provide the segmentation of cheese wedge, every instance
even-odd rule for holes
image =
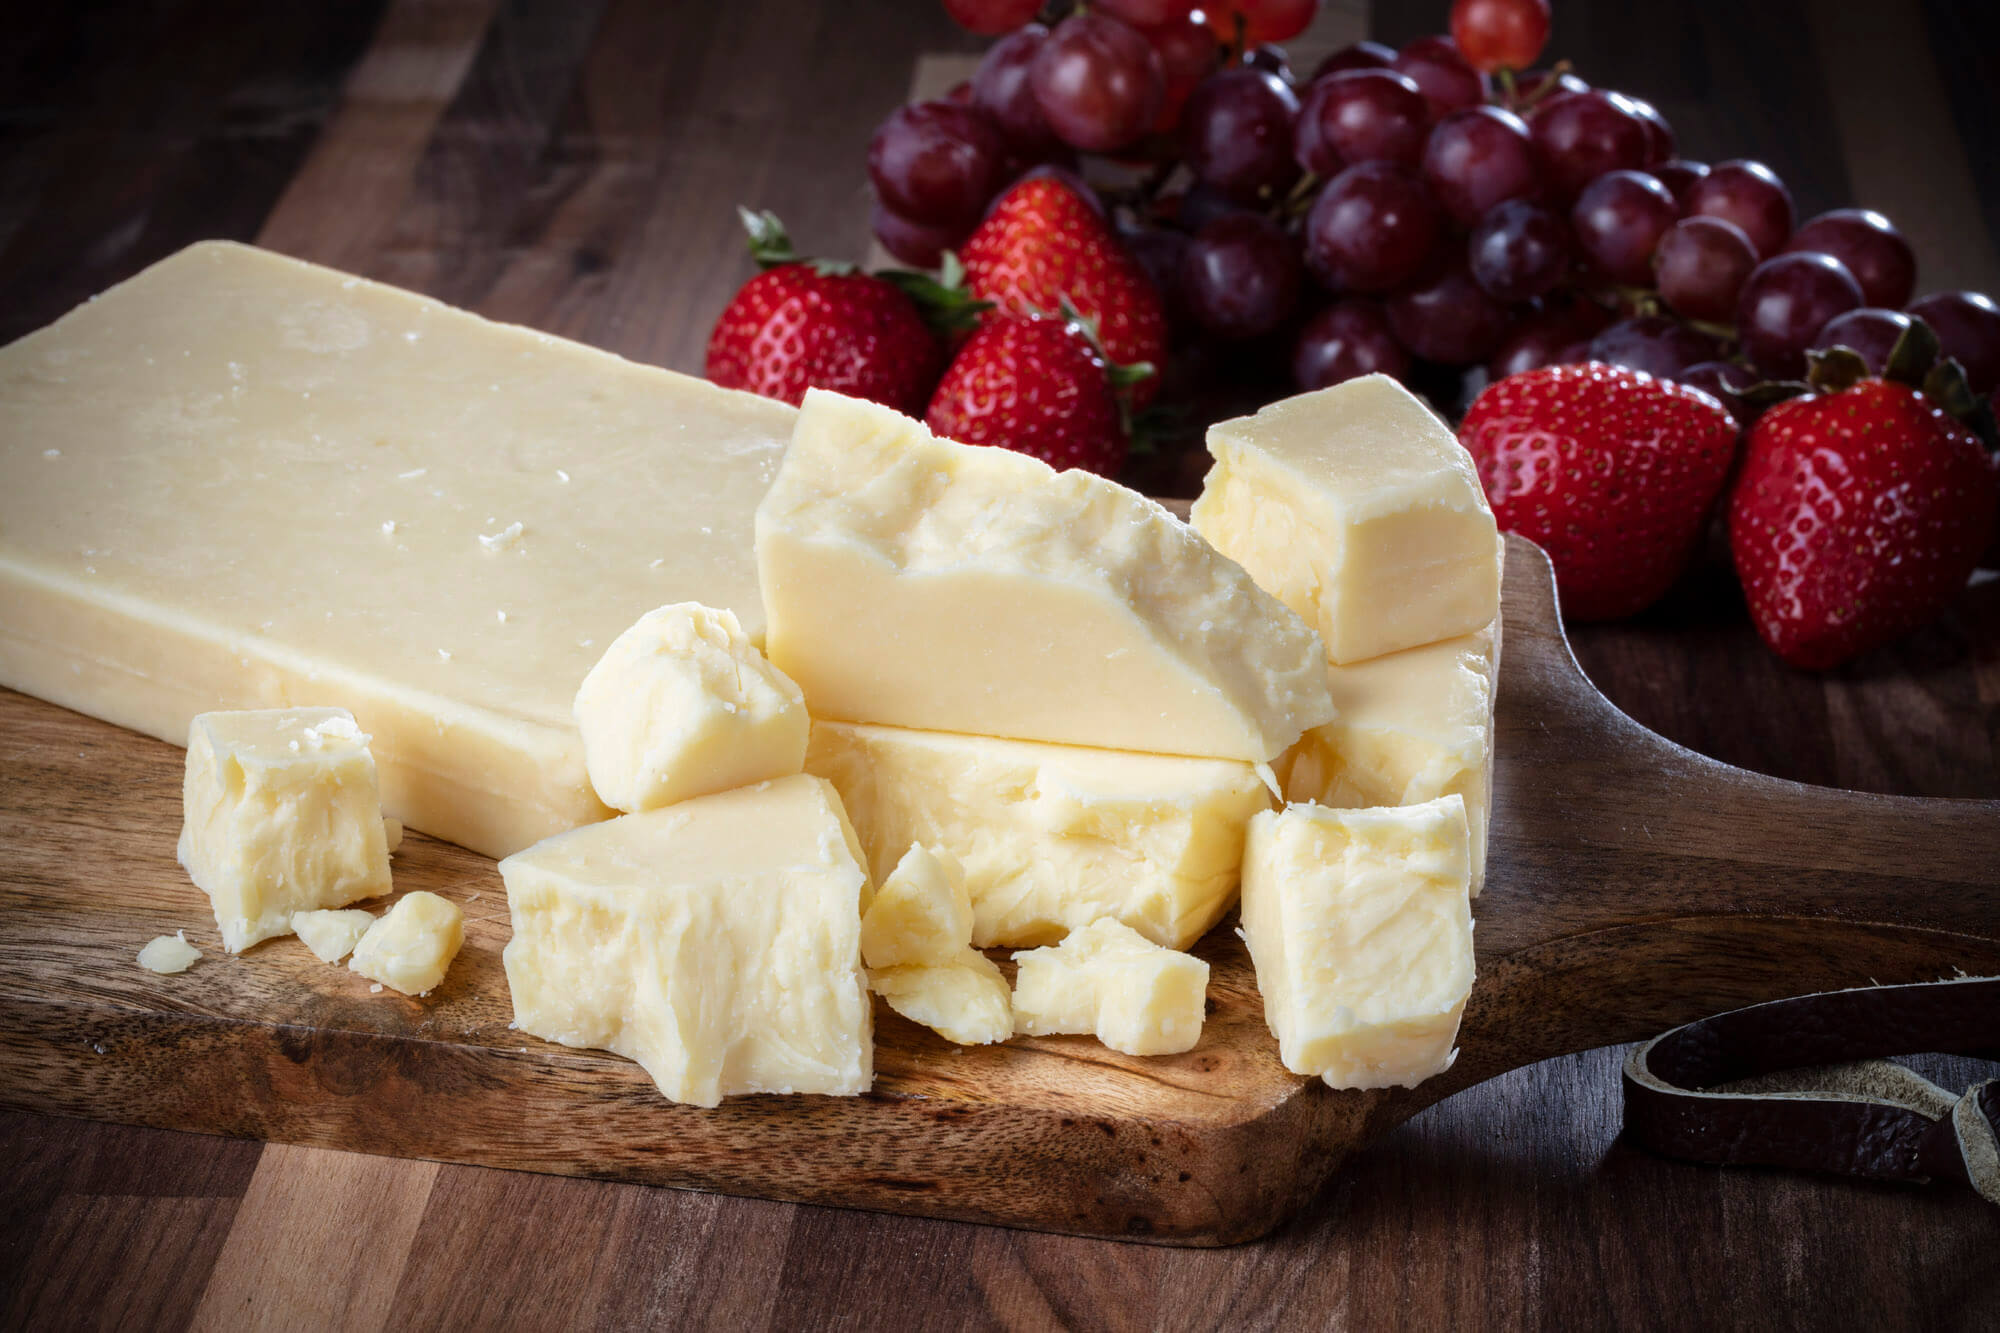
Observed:
[[[860,1094],[872,1083],[872,1014],[858,940],[869,878],[832,786],[801,775],[621,817],[559,835],[500,862],[514,930],[503,956],[518,1028],[568,1046],[604,1048],[639,1061],[669,1099],[711,1107],[739,1092]]]
[[[1017,970],[1013,1003],[1016,1031],[1026,1035],[1093,1034],[1108,1048],[1133,1056],[1184,1053],[1198,1043],[1205,1012],[1209,964],[1188,954],[1163,948],[1108,917],[1073,931],[1060,945],[1014,954]]]
[[[592,792],[570,706],[580,681],[616,635],[651,607],[687,599],[734,611],[753,640],[764,628],[751,550],[752,518],[791,432],[793,409],[245,246],[209,242],[181,251],[0,354],[0,684],[181,744],[195,713],[307,701],[344,705],[372,735],[386,812],[416,829],[497,856],[609,813]]]
[[[772,662],[801,684],[814,717],[1139,751],[1269,761],[1308,727],[1330,720],[1318,641],[1305,624],[1156,503],[1084,471],[1058,472],[1022,454],[937,440],[920,424],[878,405],[814,389],[807,394],[783,467],[756,514],[757,558]]]
[[[1190,514],[1194,528],[1318,630],[1331,662],[1349,663],[1475,631],[1493,620],[1499,605],[1500,547],[1497,528],[1470,457],[1441,420],[1393,379],[1378,373],[1277,402],[1256,414],[1211,426],[1206,440],[1216,461]]]
[[[1416,806],[1341,811],[1300,804],[1260,815],[1251,821],[1244,870],[1242,921],[1268,1020],[1286,1067],[1344,1089],[1411,1087],[1451,1066],[1458,1024],[1475,976],[1468,888],[1470,866],[1463,800],[1450,795]]]
[[[463,911],[451,901],[428,891],[409,892],[369,926],[354,947],[348,966],[352,972],[408,995],[426,995],[440,983],[463,944]]]

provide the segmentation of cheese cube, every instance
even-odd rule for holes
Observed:
[[[673,1101],[712,1106],[728,1095],[760,1092],[862,1094],[872,1083],[872,1013],[860,952],[860,920],[869,882],[857,845],[831,785],[802,774],[614,819],[552,837],[501,862],[514,930],[503,956],[518,1028],[564,1045],[607,1049],[638,1061]]]
[[[1303,622],[1158,504],[1085,471],[1060,472],[1022,453],[946,442],[888,408],[816,389],[807,392],[783,466],[756,514],[756,551],[770,659],[802,686],[814,717],[1133,750],[1268,762],[1310,726],[1329,720],[1319,642]]]
[[[974,914],[973,943],[979,947],[1040,945],[1057,941],[1072,929],[1110,915],[1164,946],[1185,947],[1209,929],[1235,900],[1246,822],[1273,801],[1257,770],[1246,762],[1124,752],[868,725],[815,720],[806,768],[837,786],[875,872],[884,876],[913,842],[948,852],[962,869]]]
[[[377,921],[371,912],[359,909],[319,910],[296,913],[292,920],[294,931],[316,957],[326,963],[337,963],[353,951],[361,939]]]
[[[1344,664],[1472,632],[1493,620],[1498,609],[1500,544],[1495,522],[1469,455],[1441,421],[1396,381],[1377,373],[1272,404],[1254,415],[1211,426],[1207,444],[1216,461],[1190,517],[1199,532],[1319,631],[1329,660]]]
[[[1071,932],[1061,944],[1013,955],[1018,966],[1013,999],[1016,1032],[1027,1035],[1094,1034],[1108,1048],[1136,1056],[1185,1052],[1197,1044],[1205,1014],[1209,964],[1191,955],[1163,948],[1112,919],[1104,918]]]
[[[137,961],[141,967],[158,974],[166,975],[184,972],[203,956],[200,950],[186,940],[184,931],[178,931],[172,936],[163,935],[153,938],[138,952]]]
[[[178,860],[211,901],[226,949],[235,953],[271,936],[290,933],[296,911],[339,906],[390,892],[391,877],[375,767],[365,736],[345,709],[301,708],[198,714],[190,729],[184,781],[184,823],[178,845]]]
[[[801,772],[809,724],[803,696],[794,682],[770,664],[745,635],[734,613],[689,602],[656,608],[618,636],[583,681],[573,704],[592,784],[601,800],[616,810],[634,812]]]
[[[1298,805],[1260,815],[1250,824],[1244,876],[1242,920],[1268,1022],[1288,1070],[1322,1077],[1335,1088],[1411,1087],[1451,1066],[1459,1021],[1475,975],[1468,891],[1470,869],[1463,798],[1450,795],[1420,805],[1355,811]]]
[[[1470,839],[1471,891],[1476,898],[1483,884],[1493,755],[1493,721],[1499,657],[1499,625],[1497,621],[1471,635],[1329,669],[1329,686],[1339,712],[1334,722],[1309,730],[1277,765],[1286,800],[1347,808],[1416,804],[1454,793],[1464,798]]]
[[[959,866],[949,853],[912,844],[877,890],[862,920],[861,945],[865,964],[872,969],[960,962],[971,946],[974,913]]]
[[[869,971],[870,988],[884,997],[895,1011],[960,1045],[990,1044],[1006,1040],[1014,1031],[1008,984],[996,964],[976,951],[963,948],[955,961],[942,965],[910,965]]]
[[[463,943],[463,918],[459,906],[427,890],[408,893],[368,927],[354,947],[348,968],[357,974],[410,995],[428,994],[442,979]]]

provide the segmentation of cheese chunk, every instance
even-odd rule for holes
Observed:
[[[1309,730],[1278,765],[1286,800],[1349,808],[1416,804],[1454,793],[1464,798],[1470,841],[1472,895],[1477,896],[1483,884],[1493,755],[1493,722],[1499,655],[1499,623],[1469,635],[1329,670],[1329,685],[1339,714],[1334,722]]]
[[[1187,946],[1210,928],[1235,900],[1246,824],[1272,800],[1256,769],[1244,762],[1143,754],[816,720],[806,768],[836,785],[876,874],[885,875],[913,842],[947,851],[961,867],[974,914],[973,943],[981,948],[1053,943],[1075,928],[1109,915],[1170,948]]]
[[[227,950],[235,953],[271,936],[291,933],[294,912],[339,906],[390,892],[391,876],[375,766],[366,736],[343,708],[304,708],[208,713],[195,717],[189,731],[183,792],[184,818],[177,855],[196,885],[209,896]]]
[[[370,925],[355,946],[348,967],[357,974],[412,996],[426,994],[441,982],[463,943],[462,909],[448,900],[427,890],[406,894],[390,910]]]
[[[654,809],[681,800],[801,772],[810,723],[799,687],[770,664],[746,637],[734,613],[688,602],[650,610],[615,640],[585,677],[573,704],[592,784],[605,805],[626,812]]]
[[[973,910],[960,867],[950,853],[912,844],[881,883],[862,919],[861,942],[864,961],[871,970],[912,965],[942,965],[961,961],[971,946],[974,923]]]
[[[350,954],[377,920],[372,913],[359,909],[315,910],[296,913],[292,919],[293,930],[313,954],[325,963],[337,963]]]
[[[1470,457],[1443,423],[1396,381],[1377,373],[1272,404],[1254,415],[1211,426],[1207,443],[1216,462],[1190,515],[1195,529],[1318,630],[1330,662],[1348,663],[1472,632],[1492,621],[1498,611],[1500,545],[1495,523]]]
[[[862,1094],[872,1083],[872,1015],[858,939],[869,879],[834,789],[816,778],[795,776],[614,819],[552,838],[501,862],[514,929],[503,956],[518,1028],[566,1046],[604,1048],[638,1061],[671,1100],[713,1107],[727,1095],[758,1092]]]
[[[936,440],[921,424],[877,405],[814,389],[808,392],[783,467],[756,515],[756,549],[772,661],[800,684],[815,717],[1132,750],[1268,761],[1310,727],[1330,719],[1318,642],[1302,622],[1159,505],[1090,473],[1054,470],[1027,455]]]
[[[1016,1032],[1027,1035],[1094,1034],[1108,1048],[1136,1056],[1185,1052],[1197,1044],[1205,1014],[1208,962],[1158,945],[1112,919],[1104,918],[1071,932],[1061,944],[1013,955],[1018,966],[1013,999]]]
[[[592,791],[570,705],[580,682],[611,640],[649,608],[686,599],[733,610],[753,639],[764,629],[752,553],[752,514],[776,470],[795,410],[521,328],[502,326],[408,293],[240,245],[207,242],[180,252],[0,353],[0,684],[178,743],[198,712],[312,701],[345,705],[373,737],[386,812],[415,829],[497,856],[609,813]]]
[[[997,965],[983,955],[965,948],[957,960],[944,965],[911,965],[869,971],[870,986],[899,1014],[933,1030],[958,1045],[990,1044],[1006,1040],[1014,1031],[1008,984]]]
[[[166,975],[182,973],[203,957],[201,951],[186,940],[184,931],[178,931],[172,936],[163,935],[153,938],[138,952],[137,961],[141,967],[158,974]]]
[[[1322,1077],[1333,1088],[1411,1087],[1451,1066],[1459,1021],[1475,975],[1468,893],[1469,859],[1463,800],[1452,794],[1417,806],[1342,811],[1302,804],[1260,815],[1250,825],[1244,876],[1242,921],[1268,1020],[1288,1070]]]

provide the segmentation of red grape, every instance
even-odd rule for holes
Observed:
[[[1549,311],[1536,314],[1516,326],[1487,362],[1489,380],[1495,380],[1557,362],[1562,351],[1576,341],[1579,331],[1576,319],[1568,311]]]
[[[1467,251],[1470,271],[1482,289],[1503,302],[1516,303],[1538,297],[1553,289],[1568,272],[1572,251],[1567,225],[1555,213],[1534,202],[1517,199],[1500,203],[1481,220],[1468,238]]]
[[[1509,327],[1506,309],[1483,290],[1462,265],[1452,265],[1438,274],[1392,295],[1385,304],[1390,322],[1399,340],[1421,358],[1450,365],[1465,365],[1482,361],[1496,350]]]
[[[1930,295],[1907,307],[1909,313],[1924,320],[1938,336],[1944,355],[1958,360],[1974,393],[1983,395],[2000,384],[2000,309],[1988,296],[1976,292],[1960,291]]]
[[[1301,391],[1311,391],[1374,372],[1402,379],[1410,370],[1410,353],[1396,340],[1381,302],[1367,297],[1346,297],[1319,311],[1304,325],[1294,349],[1292,367],[1294,381]]]
[[[1678,219],[1678,208],[1669,190],[1644,172],[1621,170],[1604,174],[1585,187],[1572,208],[1570,218],[1578,249],[1597,271],[1614,282],[1637,286],[1648,282],[1652,274],[1651,261],[1655,247]]]
[[[1916,272],[1915,252],[1897,228],[1881,213],[1863,209],[1840,209],[1818,215],[1801,226],[1782,247],[1787,251],[1813,251],[1828,254],[1842,262],[1856,279],[1870,305],[1895,309],[1907,304],[1914,289]]]
[[[1736,160],[1718,164],[1690,187],[1683,209],[1689,215],[1716,216],[1733,223],[1744,231],[1762,260],[1776,254],[1793,228],[1794,212],[1791,196],[1779,178],[1767,167],[1756,161]]]
[[[871,227],[874,235],[895,259],[914,268],[929,270],[937,267],[944,251],[956,247],[970,232],[969,226],[937,227],[913,221],[895,213],[878,200],[871,211]]]
[[[1694,184],[1708,175],[1709,167],[1704,163],[1679,159],[1675,159],[1649,167],[1649,172],[1673,193],[1678,204],[1685,214],[1689,192]]]
[[[1171,132],[1180,124],[1182,108],[1194,90],[1218,65],[1220,53],[1214,34],[1205,24],[1185,19],[1161,27],[1147,30],[1145,35],[1160,57],[1163,73],[1164,89],[1161,109],[1153,129],[1163,133]]]
[[[1422,157],[1430,120],[1425,99],[1412,79],[1385,69],[1345,72],[1313,83],[1298,119],[1297,159],[1301,167],[1323,177],[1337,174],[1344,165],[1375,161],[1391,161],[1414,167]]]
[[[1532,136],[1541,158],[1543,177],[1558,203],[1567,206],[1590,181],[1611,170],[1637,170],[1645,165],[1649,143],[1646,126],[1612,95],[1594,89],[1587,92],[1558,94],[1540,107],[1530,123]]]
[[[1035,96],[1055,133],[1066,142],[1084,151],[1107,152],[1127,146],[1154,122],[1164,95],[1164,73],[1159,55],[1137,30],[1111,17],[1093,12],[1065,18],[1043,43],[1030,69]]]
[[[1837,316],[1825,324],[1810,344],[1811,349],[1825,350],[1839,345],[1858,353],[1867,364],[1871,374],[1881,375],[1897,342],[1913,323],[1913,317],[1900,311],[1881,308],[1861,307]]]
[[[949,16],[966,29],[981,36],[997,36],[1021,27],[1034,20],[1041,7],[1041,0],[943,0],[943,6]]]
[[[1048,35],[1048,28],[1032,23],[1002,38],[988,49],[971,81],[972,103],[992,117],[1012,151],[1035,157],[1055,149],[1060,144],[1035,98],[1029,74],[1034,59]]]
[[[1264,71],[1281,79],[1289,86],[1295,86],[1295,80],[1285,48],[1276,44],[1266,43],[1250,49],[1243,54],[1242,63],[1245,67]]]
[[[1751,364],[1768,375],[1797,379],[1805,372],[1804,352],[1820,329],[1833,317],[1864,304],[1860,288],[1846,268],[1836,260],[1823,254],[1796,253],[1776,256],[1759,264],[1749,277],[1739,298],[1737,328],[1743,350]]]
[[[1522,70],[1528,68],[1540,54],[1547,41],[1551,24],[1549,0],[1456,0],[1450,15],[1451,34],[1468,63],[1478,70],[1491,73],[1503,68]]]
[[[1259,214],[1243,212],[1216,219],[1201,230],[1186,248],[1181,268],[1182,284],[1193,320],[1216,337],[1234,340],[1258,336],[1277,328],[1296,305],[1302,274],[1296,246],[1276,223]]]
[[[1651,103],[1627,94],[1613,94],[1629,112],[1639,119],[1647,134],[1648,146],[1646,161],[1648,167],[1672,160],[1676,157],[1677,139],[1671,127],[1664,117]]]
[[[1654,260],[1656,284],[1664,301],[1683,317],[1719,322],[1732,321],[1744,283],[1758,262],[1756,251],[1739,227],[1719,218],[1697,216],[1680,220],[1661,238]]]
[[[1156,28],[1187,21],[1194,6],[1193,0],[1095,0],[1095,8],[1106,14],[1139,28]]]
[[[896,109],[876,130],[868,149],[868,172],[879,197],[887,207],[912,222],[944,228],[975,222],[1004,181],[1005,144],[992,119],[979,109],[942,101],[912,103]]]
[[[1709,360],[1690,365],[1673,377],[1677,382],[1710,394],[1717,399],[1741,427],[1748,427],[1763,410],[1745,402],[1741,394],[1759,380],[1756,373],[1729,361]]]
[[[1416,174],[1388,162],[1372,162],[1349,166],[1323,188],[1309,213],[1306,226],[1307,258],[1315,273],[1334,291],[1383,292],[1398,286],[1415,276],[1436,247],[1445,225],[1441,212]]]
[[[1160,297],[1171,328],[1180,332],[1193,323],[1182,281],[1183,258],[1191,240],[1185,233],[1170,228],[1140,226],[1120,231],[1120,240],[1147,273]]]
[[[1317,13],[1320,0],[1221,0],[1201,6],[1224,43],[1234,43],[1240,31],[1244,48],[1266,43],[1287,41],[1305,30]]]
[[[1396,57],[1395,49],[1379,43],[1365,40],[1342,48],[1325,58],[1315,70],[1312,77],[1314,82],[1331,75],[1349,70],[1373,68],[1391,68]]]
[[[1430,118],[1435,120],[1450,112],[1483,103],[1487,95],[1486,77],[1471,66],[1450,37],[1430,36],[1414,40],[1399,51],[1391,67],[1412,79],[1422,92],[1430,109]]]
[[[1299,110],[1298,96],[1280,78],[1261,70],[1239,67],[1219,72],[1203,82],[1188,101],[1183,118],[1184,157],[1197,179],[1245,203],[1284,192],[1298,176],[1299,168],[1293,157],[1293,126]]]
[[[1516,108],[1527,107],[1522,114],[1531,120],[1545,101],[1550,100],[1561,93],[1590,91],[1589,84],[1569,70],[1530,70],[1518,76],[1515,80],[1511,103]]]
[[[1590,340],[1589,359],[1641,370],[1663,378],[1674,378],[1687,367],[1717,357],[1719,349],[1713,340],[1675,320],[1661,316],[1641,316],[1609,325]]]
[[[1429,134],[1422,161],[1424,178],[1434,194],[1458,223],[1470,227],[1500,201],[1532,195],[1539,186],[1533,147],[1526,124],[1518,116],[1496,107],[1481,106],[1449,114]]]

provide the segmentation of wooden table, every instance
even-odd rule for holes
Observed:
[[[1598,1051],[1516,1071],[1435,1106],[1369,1152],[1297,1222],[1266,1242],[1219,1252],[1177,1251],[16,1115],[0,1116],[0,1321],[9,1326],[778,1324],[864,1327],[1561,1324],[1985,1326],[2000,1322],[2000,1215],[1966,1195],[1663,1162],[1618,1141],[1617,1051]],[[901,96],[920,53],[977,50],[929,0],[560,0],[347,0],[319,5],[197,0],[92,7],[7,2],[0,54],[0,342],[47,321],[92,292],[198,236],[238,236],[681,369],[698,369],[709,322],[746,272],[731,203],[774,207],[816,252],[860,255],[868,203],[860,157],[871,127]],[[1556,49],[1603,83],[1651,96],[1672,120],[1690,157],[1760,156],[1787,178],[1804,214],[1853,200],[1888,210],[1919,245],[1925,287],[2000,287],[2000,123],[1990,114],[1996,11],[1976,3],[1862,7],[1835,0],[1607,5],[1558,0]],[[1757,647],[1723,571],[1707,567],[1638,623],[1579,631],[1577,653],[1607,694],[1645,724],[1716,758],[1803,781],[1932,796],[2000,796],[2000,581],[1974,587],[1938,625],[1827,677],[1792,674]],[[1440,26],[1446,7],[1335,0],[1311,36],[1323,48],[1371,31],[1392,43]],[[1992,1075],[1974,1061],[1920,1064],[1946,1083]]]

